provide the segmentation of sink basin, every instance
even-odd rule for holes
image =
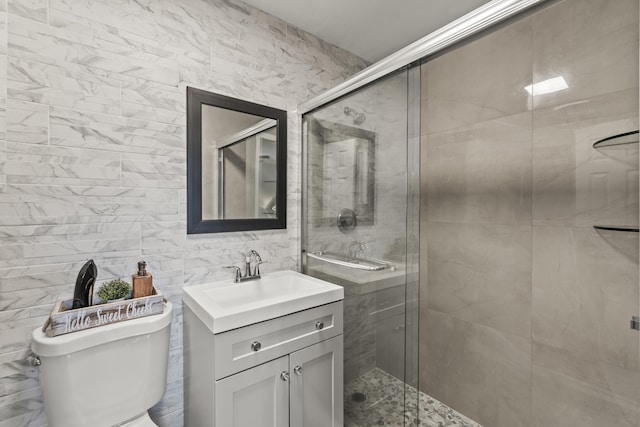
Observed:
[[[184,287],[183,301],[214,334],[241,327],[343,299],[344,295],[343,288],[337,285],[293,271],[288,270],[266,274],[260,279],[235,284],[232,280]]]

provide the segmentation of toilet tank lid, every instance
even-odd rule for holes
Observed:
[[[66,355],[109,342],[140,335],[144,335],[158,331],[171,323],[172,317],[172,302],[166,301],[163,313],[120,322],[53,337],[48,336],[39,328],[35,329],[32,334],[31,350],[38,356],[51,357]]]

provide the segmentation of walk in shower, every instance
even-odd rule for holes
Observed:
[[[345,288],[345,426],[389,425],[517,427],[640,427],[640,321],[632,321],[640,313],[638,229],[638,104],[639,0],[562,0],[517,2],[495,0],[484,11],[501,4],[537,3],[533,7],[442,50],[437,49],[360,85],[303,109],[303,271],[341,285]]]

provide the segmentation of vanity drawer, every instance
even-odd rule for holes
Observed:
[[[333,303],[321,306],[218,334],[214,335],[215,380],[219,379],[290,353],[299,349],[341,334],[343,330],[343,301]]]

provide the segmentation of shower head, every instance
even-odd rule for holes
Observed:
[[[344,114],[352,117],[353,123],[358,125],[363,123],[366,119],[366,115],[362,113],[358,113],[358,112],[349,107],[344,107]]]

